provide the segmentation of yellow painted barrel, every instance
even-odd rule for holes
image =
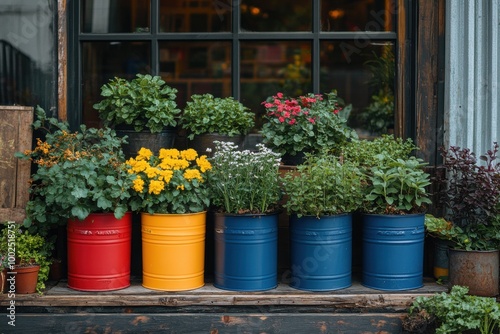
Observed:
[[[166,291],[180,291],[197,289],[204,285],[204,263],[206,220],[206,212],[178,214],[155,214],[141,213],[142,246],[143,266],[143,286],[148,289]]]

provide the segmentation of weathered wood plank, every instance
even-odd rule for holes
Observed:
[[[21,221],[25,218],[24,209],[29,198],[30,161],[21,160],[14,157],[15,152],[29,150],[32,146],[32,132],[31,125],[33,121],[33,107],[9,106],[0,106],[0,221]]]
[[[305,333],[309,334],[320,333],[366,333],[401,333],[401,314],[296,314],[292,313],[280,314],[234,314],[230,313],[212,314],[187,313],[179,314],[106,314],[85,314],[20,314],[16,316],[15,332],[24,333],[147,333],[155,332],[168,333],[187,333],[191,334],[202,333],[206,334],[241,333]],[[0,324],[2,329],[7,329],[5,321]]]
[[[15,296],[16,306],[21,307],[35,307],[39,306],[56,307],[82,307],[143,306],[148,307],[157,306],[161,307],[216,306],[313,306],[332,307],[338,309],[354,309],[358,310],[389,309],[395,311],[405,310],[417,296],[427,296],[437,292],[446,291],[445,287],[434,284],[427,284],[424,288],[396,293],[379,291],[363,287],[358,283],[349,288],[337,291],[319,293],[296,290],[284,284],[280,284],[277,288],[269,291],[244,293],[221,290],[214,287],[209,283],[202,288],[193,291],[177,292],[168,292],[154,291],[144,288],[138,284],[134,284],[129,288],[117,291],[96,293],[92,292],[81,292],[69,289],[63,283],[54,287],[44,295],[32,294]],[[0,295],[0,306],[6,306],[9,302],[8,295]]]

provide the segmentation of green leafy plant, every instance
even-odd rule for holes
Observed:
[[[27,217],[24,222],[25,227],[31,227],[35,223],[38,233],[45,235],[52,226],[65,224],[68,218],[85,219],[90,213],[103,212],[113,212],[116,218],[121,218],[129,209],[128,202],[131,195],[132,177],[127,171],[124,164],[125,159],[121,147],[124,139],[117,137],[114,131],[108,128],[97,129],[81,126],[79,132],[71,132],[66,122],[60,122],[54,118],[47,118],[44,109],[37,108],[37,119],[33,124],[34,129],[45,132],[45,141],[37,137],[37,145],[34,150],[15,154],[22,159],[30,159],[37,167],[36,171],[32,176],[32,181],[30,189],[30,199],[27,204],[26,211]]]
[[[209,179],[211,195],[211,201],[216,211],[238,214],[255,213],[266,213],[275,212],[278,208],[278,203],[281,196],[281,187],[279,175],[280,155],[261,144],[257,144],[256,151],[239,151],[235,143],[215,141],[215,151],[213,156],[210,160],[213,167]]]
[[[348,141],[357,137],[356,132],[347,126],[347,120],[341,116],[341,112],[345,112],[344,108],[351,108],[351,105],[345,107],[335,91],[321,95],[309,94],[295,98],[286,97],[281,93],[270,97],[262,103],[266,109],[265,120],[261,131],[264,143],[277,152],[294,156],[300,153],[316,153],[325,150],[333,150],[338,149]]]
[[[199,156],[193,148],[181,151],[174,149],[160,149],[158,156],[153,155],[152,151],[142,147],[136,157],[126,161],[129,172],[134,178],[133,184],[134,194],[130,200],[130,204],[133,211],[145,211],[151,214],[158,213],[194,213],[203,211],[210,205],[208,189],[206,182],[206,173],[212,168],[210,163],[205,155]]]
[[[429,321],[435,320],[437,323],[436,334],[455,333],[461,333],[468,330],[478,330],[482,334],[492,334],[498,332],[498,327],[500,324],[500,304],[493,298],[483,297],[468,295],[468,287],[458,286],[452,286],[450,293],[442,293],[429,297],[420,296],[416,298],[409,310],[407,318],[403,324],[412,323],[408,319],[426,314],[425,318]]]
[[[188,138],[193,139],[195,135],[214,133],[231,136],[247,134],[254,125],[254,114],[242,104],[231,97],[221,98],[208,94],[200,95],[196,94],[191,96],[191,101],[188,101],[181,116],[180,123],[183,129],[189,130]]]
[[[297,214],[299,218],[305,215],[320,217],[321,216],[345,213],[351,213],[357,210],[361,205],[364,195],[363,188],[365,181],[364,176],[359,169],[356,164],[347,161],[343,162],[335,156],[325,154],[318,156],[309,156],[303,164],[297,166],[297,170],[288,172],[283,178],[285,193],[288,197],[284,207],[291,213]]]
[[[137,74],[135,78],[131,80],[115,77],[101,87],[101,96],[104,98],[93,106],[99,113],[100,118],[103,120],[105,126],[111,126],[122,125],[131,126],[137,131],[143,131],[145,128],[153,133],[161,132],[164,128],[169,126],[173,127],[177,125],[177,117],[181,111],[175,102],[177,90],[169,86],[158,76]]]
[[[7,260],[5,266],[11,271],[15,271],[16,266],[28,266],[36,264],[40,265],[40,269],[38,274],[37,291],[41,294],[45,288],[45,283],[48,279],[51,262],[51,254],[54,247],[54,243],[38,234],[33,234],[17,225],[15,222],[8,222],[7,224],[3,224],[0,236],[0,253],[15,257],[15,265],[9,265],[10,259]],[[14,254],[11,254],[10,250],[15,250]],[[7,247],[12,244],[12,248]]]
[[[426,164],[420,159],[411,157],[405,160],[401,159],[392,160],[372,167],[367,173],[368,185],[363,210],[368,213],[385,214],[397,214],[420,213],[425,211],[426,205],[431,203],[426,187],[430,185],[430,175],[422,169]]]
[[[500,215],[491,220],[490,225],[478,225],[472,230],[465,230],[442,217],[434,217],[433,215],[427,214],[425,220],[426,229],[429,234],[435,237],[443,240],[447,240],[451,242],[452,247],[465,250],[493,250],[498,249],[500,242]]]

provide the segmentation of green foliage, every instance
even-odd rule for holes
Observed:
[[[129,81],[125,79],[116,77],[101,87],[101,95],[103,99],[92,107],[98,111],[101,118],[106,126],[117,125],[122,124],[132,126],[137,131],[148,129],[153,133],[161,132],[166,126],[176,126],[177,122],[176,117],[180,112],[175,101],[177,90],[168,86],[159,76],[137,74],[135,78]]]
[[[473,229],[466,230],[443,218],[434,217],[433,215],[427,214],[425,220],[426,231],[431,235],[438,238],[451,241],[455,248],[467,250],[494,250],[499,248],[500,242],[500,216],[495,217],[488,225],[479,224]]]
[[[350,104],[344,107],[336,91],[322,95],[309,94],[295,98],[286,97],[281,93],[270,97],[262,103],[266,109],[265,122],[261,131],[264,143],[280,154],[287,154],[294,156],[301,152],[314,154],[326,150],[337,150],[348,141],[357,137],[356,132],[347,126],[347,120],[341,115],[351,108]]]
[[[290,212],[295,214],[299,217],[306,215],[322,216],[353,212],[357,210],[362,202],[364,195],[363,190],[364,176],[356,165],[351,162],[342,162],[336,157],[332,155],[322,155],[320,156],[309,156],[306,160],[304,164],[297,166],[297,170],[288,172],[283,178],[285,191],[288,198],[284,206]]]
[[[257,213],[268,213],[276,211],[281,194],[281,188],[279,174],[280,155],[272,151],[261,144],[257,144],[257,151],[239,151],[235,143],[215,141],[215,153],[210,160],[212,164],[212,170],[209,177],[209,182],[211,193],[211,202],[216,209],[222,212],[238,214]]]
[[[231,97],[223,98],[219,98],[209,94],[200,95],[196,94],[191,96],[192,101],[188,101],[180,120],[183,129],[189,130],[188,138],[193,139],[195,135],[211,133],[217,133],[223,135],[233,136],[247,133],[254,125],[254,114],[242,104]]]
[[[36,230],[44,236],[52,226],[65,224],[68,218],[85,219],[90,213],[101,212],[113,212],[116,218],[120,218],[129,210],[128,201],[131,195],[132,177],[126,170],[124,164],[124,157],[121,146],[125,139],[117,137],[114,131],[108,128],[98,129],[81,126],[79,132],[69,132],[67,124],[52,118],[47,118],[43,109],[37,107],[37,119],[33,125],[36,130],[46,131],[45,142],[38,138],[35,150],[16,154],[17,158],[30,159],[37,165],[36,171],[32,176],[32,183],[30,189],[30,198],[26,208],[27,217],[24,222],[25,227],[36,225]]]
[[[419,213],[425,210],[425,205],[431,203],[427,192],[426,187],[430,185],[430,175],[421,168],[426,165],[419,159],[412,157],[405,160],[399,159],[387,161],[385,157],[381,158],[387,162],[375,166],[370,169],[367,176],[368,180],[367,194],[365,198],[364,211],[371,213],[382,214],[392,214]]]
[[[40,269],[38,275],[37,290],[40,294],[45,288],[45,283],[48,279],[51,262],[51,253],[54,247],[54,243],[37,234],[30,233],[13,222],[8,222],[7,224],[3,224],[0,236],[0,254],[11,256],[14,255],[16,261],[16,265],[24,266],[34,264],[40,265]],[[9,271],[15,271],[15,267],[9,265]]]
[[[453,286],[450,293],[442,293],[429,297],[420,296],[416,298],[409,310],[409,317],[423,310],[436,317],[439,326],[436,330],[436,334],[455,333],[460,333],[464,331],[474,329],[479,330],[481,334],[492,334],[498,331],[498,327],[500,323],[500,304],[496,302],[495,298],[483,297],[468,295],[468,288],[461,286]]]

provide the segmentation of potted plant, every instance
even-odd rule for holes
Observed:
[[[361,208],[362,228],[362,284],[369,287],[382,290],[403,290],[421,287],[423,283],[424,217],[427,205],[431,203],[427,189],[430,184],[430,175],[423,170],[425,163],[420,159],[413,157],[411,153],[415,146],[409,142],[389,135],[373,141],[362,140],[348,143],[343,151],[345,160],[358,162],[363,172],[366,176],[365,197]],[[367,152],[376,153],[366,157]]]
[[[215,218],[214,234],[215,238],[215,275],[214,286],[227,290],[248,291],[268,290],[277,286],[277,250],[279,203],[281,196],[281,189],[279,175],[280,158],[278,153],[274,152],[262,144],[257,144],[256,151],[239,151],[235,143],[215,141],[215,154],[210,159],[213,167],[209,179],[211,203]]]
[[[103,121],[105,126],[115,127],[119,135],[129,137],[129,142],[123,147],[127,157],[134,156],[141,147],[147,147],[155,151],[160,149],[173,147],[177,123],[177,118],[181,111],[175,102],[177,90],[167,85],[165,81],[159,76],[137,74],[135,78],[131,80],[115,77],[101,87],[102,100],[92,106],[99,112],[99,116]]]
[[[15,284],[15,293],[21,294],[38,292],[41,293],[45,290],[45,283],[48,279],[49,271],[51,263],[50,258],[54,244],[40,235],[31,233],[14,222],[8,222],[3,224],[0,236],[0,252],[4,257],[2,261],[2,267],[7,269],[7,278],[15,277],[13,280],[7,280],[6,290],[14,292],[14,289],[10,285]]]
[[[290,215],[291,286],[298,289],[314,291],[324,291],[340,289],[348,287],[352,284],[352,213],[359,209],[364,195],[363,191],[364,177],[357,165],[348,161],[343,161],[332,155],[311,156],[293,172],[289,172],[283,177],[285,195],[287,199],[284,205]]]
[[[134,196],[130,199],[131,209],[141,213],[143,270],[143,286],[154,290],[175,291],[196,289],[204,285],[204,259],[206,210],[210,203],[208,188],[206,180],[207,176],[212,167],[205,154],[200,156],[194,149],[189,149],[180,151],[176,149],[161,149],[156,156],[148,148],[141,148],[136,157],[127,160],[128,171],[134,178],[133,184]]]
[[[343,105],[335,90],[325,94],[308,94],[295,98],[287,97],[280,93],[270,97],[262,103],[266,109],[265,122],[262,127],[263,142],[271,148],[282,155],[285,165],[296,165],[301,163],[305,153],[315,154],[323,150],[333,150],[338,149],[346,142],[357,137],[356,132],[347,126],[346,117],[342,116],[352,107]]]
[[[208,94],[198,95],[200,94],[191,95],[191,101],[188,101],[181,116],[180,121],[182,128],[188,131],[187,137],[190,141],[189,146],[194,148],[199,152],[206,152],[208,147],[212,151],[215,147],[213,143],[215,140],[222,141],[231,141],[238,145],[242,143],[245,135],[254,127],[254,114],[246,107],[238,101],[231,97],[221,98]]]
[[[68,287],[79,290],[113,290],[130,286],[130,251],[131,217],[128,203],[132,193],[132,177],[125,168],[125,161],[121,146],[124,141],[110,128],[94,129],[81,126],[79,132],[72,132],[66,123],[47,117],[43,109],[37,108],[37,119],[33,125],[36,130],[45,132],[45,140],[38,138],[34,150],[16,154],[19,158],[30,159],[38,167],[32,177],[30,199],[27,204],[24,225],[33,229],[45,237],[55,227],[67,224],[68,242]],[[110,276],[115,277],[110,284]],[[112,270],[112,275],[106,270]]]
[[[475,155],[470,149],[451,146],[447,149],[441,148],[443,159],[444,176],[436,180],[440,186],[439,197],[444,210],[444,218],[452,222],[453,226],[452,235],[453,244],[450,250],[450,267],[449,280],[451,285],[458,285],[469,286],[469,293],[484,296],[494,296],[498,294],[498,268],[499,256],[498,252],[500,236],[499,228],[500,206],[500,165],[496,160],[499,147],[497,143],[493,143],[493,148],[478,158],[482,161],[478,161]],[[467,263],[474,264],[474,266],[466,265]],[[481,274],[481,280],[476,276]]]

